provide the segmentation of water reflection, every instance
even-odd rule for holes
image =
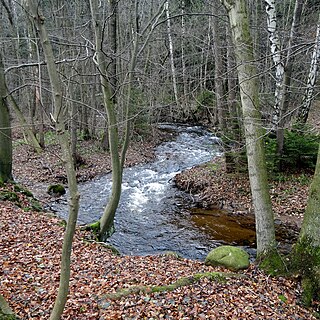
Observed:
[[[226,243],[230,244],[255,247],[255,224],[254,217],[250,215],[234,215],[225,210],[217,209],[205,209],[195,208],[190,211],[191,215],[191,219],[197,227],[205,232],[215,239],[219,239]]]

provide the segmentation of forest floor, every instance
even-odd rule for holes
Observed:
[[[301,290],[298,279],[269,276],[252,264],[248,270],[239,272],[240,277],[225,269],[205,266],[203,262],[184,259],[167,254],[150,256],[117,256],[102,244],[89,241],[89,234],[79,228],[76,233],[72,255],[72,267],[69,298],[62,319],[315,319],[312,314],[317,307],[316,302],[313,309],[304,309],[300,304]],[[59,282],[59,267],[64,228],[59,218],[48,212],[37,212],[31,209],[33,200],[22,192],[17,192],[18,198],[13,202],[0,199],[0,277],[1,281],[0,294],[4,296],[15,313],[22,319],[48,319],[56,294]],[[225,175],[223,159],[213,159],[212,164],[191,169],[176,178],[176,182],[195,195],[194,199],[203,206],[221,205],[238,215],[252,211],[246,176]],[[52,144],[40,155],[35,154],[30,148],[16,140],[14,152],[14,174],[16,181],[27,187],[41,183],[65,182],[65,175],[56,145]],[[299,227],[305,205],[310,177],[306,176],[298,176],[286,181],[278,182],[271,189],[277,217],[286,217],[288,225]],[[110,158],[90,141],[84,141],[79,145],[82,162],[77,171],[78,181],[84,181],[110,171]],[[128,153],[126,165],[128,166],[152,160],[155,143],[169,138],[155,131],[152,140],[133,144]],[[182,277],[186,277],[190,284],[179,287],[172,291],[167,287],[165,291],[153,292],[153,286],[164,286],[174,283]],[[208,272],[223,272],[229,274],[225,280],[207,277],[194,281],[193,275]],[[122,297],[107,296],[122,289],[129,289]],[[50,196],[41,193],[40,201],[45,203]]]

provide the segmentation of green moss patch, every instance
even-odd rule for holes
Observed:
[[[14,183],[8,183],[0,186],[0,200],[4,201],[8,201],[13,203],[25,211],[42,211],[42,207],[40,203],[35,199],[33,195],[29,190],[24,187]]]
[[[288,273],[288,268],[285,262],[285,258],[280,255],[277,250],[273,250],[258,258],[258,260],[259,268],[263,270],[267,273],[273,276],[280,275],[287,275]]]
[[[61,196],[65,194],[66,192],[65,187],[63,185],[59,184],[53,184],[55,185],[50,185],[47,190],[48,194],[55,196]]]
[[[294,248],[292,252],[291,259],[291,268],[293,272],[299,273],[302,279],[302,289],[303,287],[302,301],[305,306],[310,306],[314,300],[320,300],[320,247],[313,246],[312,241],[306,237],[304,237],[299,239]]]

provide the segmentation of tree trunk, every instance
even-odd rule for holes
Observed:
[[[307,81],[307,87],[305,92],[303,101],[302,105],[299,109],[297,119],[297,123],[301,124],[305,124],[308,118],[309,111],[314,97],[314,88],[316,83],[317,77],[318,66],[320,58],[320,15],[319,13],[315,42],[309,73]]]
[[[174,60],[174,53],[172,36],[171,27],[170,15],[169,8],[169,1],[165,1],[165,9],[167,21],[167,34],[169,46],[170,62],[172,78],[172,81],[174,96],[176,104],[176,107],[179,108],[179,99],[178,95],[177,78],[175,65]],[[174,117],[173,115],[172,113],[172,117]]]
[[[55,64],[53,50],[46,30],[44,18],[41,14],[37,3],[33,0],[28,0],[29,9],[38,32],[43,50],[47,63],[48,72],[52,89],[52,94],[54,105],[54,112],[53,119],[55,126],[57,135],[60,145],[63,159],[66,170],[68,181],[68,185],[70,197],[69,204],[69,215],[63,243],[61,258],[61,269],[59,287],[58,292],[53,309],[50,316],[50,320],[59,320],[63,312],[66,303],[69,290],[70,270],[72,243],[76,225],[79,207],[79,194],[77,188],[76,175],[72,155],[70,149],[68,132],[65,128],[65,117],[66,111],[63,106],[63,98],[60,78]]]
[[[99,238],[102,240],[111,235],[114,231],[113,226],[115,213],[119,203],[121,193],[122,173],[121,164],[119,156],[119,144],[117,120],[113,100],[111,87],[106,74],[107,70],[106,58],[103,52],[103,41],[102,43],[103,36],[102,32],[103,22],[100,18],[98,8],[97,0],[90,0],[90,7],[92,19],[92,24],[94,29],[96,50],[97,67],[100,74],[100,79],[103,96],[103,98],[108,120],[108,135],[112,169],[112,188],[108,203],[100,220],[100,225]]]
[[[274,222],[270,197],[268,187],[267,174],[265,162],[263,140],[263,135],[259,105],[257,73],[254,63],[252,40],[250,34],[248,19],[246,11],[246,4],[244,0],[230,1],[232,0],[222,0],[223,3],[227,9],[229,17],[235,49],[242,107],[243,112],[247,155],[250,184],[255,214],[257,241],[257,253],[258,257],[274,252],[276,248]]]
[[[291,81],[291,77],[294,60],[293,49],[297,38],[296,34],[298,30],[300,23],[301,16],[303,4],[303,0],[296,0],[295,5],[290,34],[285,64],[285,72],[283,77],[283,81],[281,90],[283,91],[281,98],[279,119],[277,131],[277,152],[280,157],[283,153],[284,139],[284,131],[287,121],[288,123],[287,109],[288,111],[289,100]]]
[[[229,121],[231,125],[231,130],[237,143],[241,141],[241,122],[242,116],[239,111],[239,106],[237,96],[237,89],[238,89],[237,85],[236,64],[234,54],[234,49],[232,46],[232,39],[230,28],[227,28],[226,32],[227,44],[227,73],[228,77],[227,81],[228,91],[228,98],[227,96],[228,104],[228,111],[230,119]]]
[[[6,92],[6,85],[5,81],[4,68],[2,60],[2,56],[0,54],[0,183],[6,182],[12,180],[12,150],[11,129],[10,114],[5,100]]]
[[[215,92],[216,104],[216,108],[218,116],[218,120],[219,126],[222,131],[226,129],[226,114],[227,114],[225,109],[226,105],[225,93],[224,88],[224,79],[223,75],[225,74],[225,68],[223,60],[223,55],[221,41],[220,42],[221,33],[219,29],[218,16],[213,16],[212,19],[213,19],[212,28],[214,48],[215,70],[214,74]],[[219,13],[218,4],[215,4],[214,11],[215,9],[215,13]]]
[[[117,83],[118,83],[117,78],[117,43],[118,45],[117,36],[117,31],[118,9],[118,0],[110,0],[109,3],[110,8],[109,33],[109,39],[111,54],[111,61],[109,65],[109,73],[108,71],[109,76],[112,94],[112,96],[114,103],[116,103],[116,99]]]
[[[37,153],[41,153],[42,152],[42,148],[39,143],[34,133],[27,122],[24,116],[16,102],[12,95],[8,93],[7,89],[6,87],[7,96],[6,98],[10,106],[14,111],[16,115],[19,120],[20,124],[24,129],[25,132],[27,136],[27,141],[34,149]]]
[[[283,95],[283,90],[282,90],[284,74],[285,73],[284,64],[281,55],[281,48],[279,36],[277,28],[277,18],[276,5],[275,0],[265,0],[266,4],[267,22],[267,28],[269,33],[269,37],[271,54],[276,70],[275,75],[275,100],[273,109],[273,113],[271,121],[273,126],[277,131],[280,114],[280,107]]]
[[[319,298],[320,294],[320,232],[319,234],[320,226],[320,213],[319,215],[320,201],[320,143],[319,146],[318,155],[315,173],[310,187],[307,205],[298,241],[293,251],[293,266],[302,276],[302,283],[304,291],[303,296],[303,301],[308,307],[311,303],[313,298]]]

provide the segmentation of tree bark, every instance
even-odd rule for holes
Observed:
[[[177,82],[177,78],[175,65],[174,60],[174,53],[172,36],[171,27],[170,15],[169,6],[169,1],[165,1],[165,9],[167,21],[167,34],[169,46],[170,62],[172,78],[172,81],[174,96],[177,108],[179,108],[179,100]],[[173,113],[172,116],[173,118]]]
[[[104,105],[106,110],[108,121],[108,136],[112,168],[112,188],[108,203],[100,220],[100,227],[99,238],[102,240],[111,235],[114,231],[113,226],[115,213],[119,203],[121,193],[122,173],[121,164],[119,154],[119,144],[117,120],[112,94],[112,89],[107,77],[107,69],[106,58],[103,52],[103,42],[102,25],[103,21],[101,21],[98,9],[98,5],[96,0],[90,0],[90,6],[92,21],[95,36],[96,56],[96,64],[100,74],[101,89],[102,89]]]
[[[293,253],[293,268],[302,275],[303,295],[303,301],[305,305],[310,306],[313,298],[318,298],[320,293],[320,232],[319,234],[320,226],[320,216],[319,212],[320,202],[320,145],[319,143],[318,155],[315,173],[312,182],[310,186],[308,200],[301,229],[297,243],[294,248]]]
[[[317,78],[317,74],[320,57],[320,13],[319,15],[316,34],[315,41],[309,73],[307,81],[307,85],[303,100],[302,106],[299,109],[297,119],[297,123],[302,124],[302,125],[306,123],[311,106],[314,96],[314,89],[316,82]]]
[[[286,124],[288,120],[288,116],[286,115],[288,108],[290,91],[292,70],[295,57],[293,54],[293,49],[297,38],[296,36],[300,23],[301,16],[303,4],[303,0],[296,0],[295,3],[294,13],[293,15],[287,51],[286,58],[284,65],[284,71],[281,88],[281,98],[279,110],[278,122],[276,130],[277,138],[277,152],[280,157],[283,153],[284,141],[284,131]],[[281,170],[281,163],[280,168]]]
[[[276,245],[273,213],[271,203],[268,187],[267,174],[265,162],[263,140],[263,135],[259,105],[257,73],[254,63],[252,40],[250,34],[248,19],[246,11],[246,4],[244,0],[230,1],[232,0],[222,0],[228,12],[232,33],[235,50],[242,108],[244,121],[248,166],[250,183],[254,209],[255,213],[257,241],[257,256],[263,256],[275,251]]]
[[[79,208],[79,194],[77,188],[76,174],[70,149],[68,132],[65,128],[65,118],[66,110],[64,110],[61,82],[54,60],[54,56],[52,48],[45,25],[45,21],[35,0],[28,0],[29,9],[38,32],[43,50],[47,63],[48,72],[52,89],[52,94],[54,105],[54,115],[52,115],[61,149],[63,159],[66,170],[68,181],[68,185],[70,197],[69,202],[69,215],[63,243],[61,258],[61,267],[59,287],[58,292],[53,309],[50,316],[50,320],[59,320],[63,312],[66,303],[69,290],[70,271],[72,243],[76,225]]]
[[[214,59],[215,63],[214,74],[216,109],[217,110],[219,126],[222,131],[226,129],[226,114],[227,114],[225,109],[226,105],[226,100],[225,98],[226,94],[224,88],[224,81],[223,74],[226,72],[223,60],[223,55],[221,42],[220,40],[221,34],[219,29],[218,16],[213,16],[212,30],[214,47]],[[214,6],[215,13],[219,13],[218,4],[215,4]]]
[[[7,88],[6,89],[6,99],[11,107],[14,111],[16,115],[19,120],[20,124],[24,129],[25,132],[27,136],[27,141],[34,149],[37,153],[41,153],[42,152],[42,148],[39,143],[35,135],[26,120],[24,116],[16,102],[16,101],[10,93],[9,95]]]
[[[12,180],[12,151],[11,128],[11,124],[9,111],[5,100],[6,92],[6,85],[5,81],[4,68],[2,60],[2,56],[0,53],[0,183],[6,182]]]
[[[275,0],[265,0],[266,4],[267,22],[267,28],[269,33],[269,37],[271,54],[276,70],[275,75],[275,100],[273,109],[273,113],[271,121],[275,131],[278,127],[279,120],[281,103],[283,95],[283,90],[282,90],[284,74],[285,72],[284,63],[281,56],[281,48],[279,36],[277,28],[277,19],[276,4]]]

